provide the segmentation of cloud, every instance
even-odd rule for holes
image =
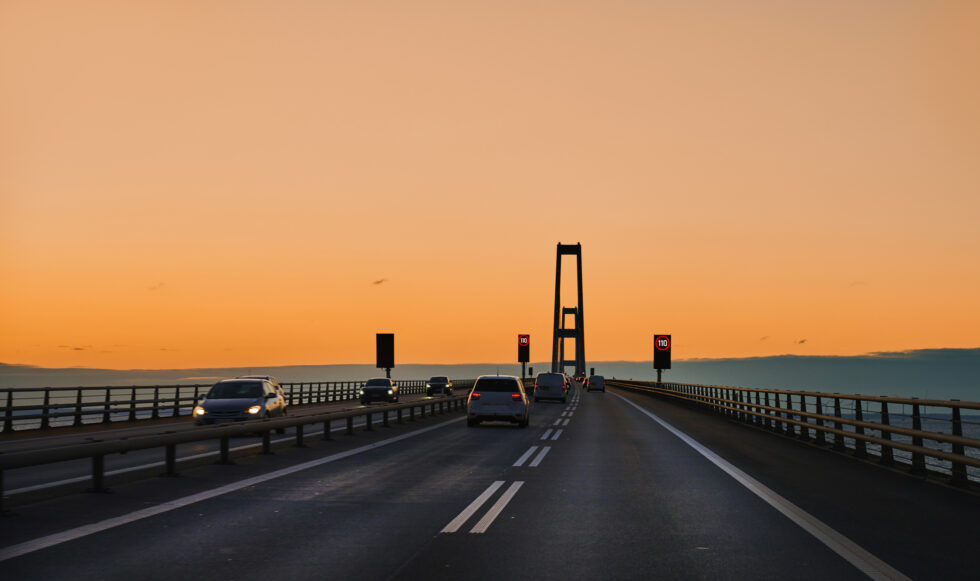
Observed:
[[[372,282],[372,285],[380,285],[384,283],[389,279],[386,278],[381,278],[383,279],[379,279]]]
[[[800,344],[805,344],[807,341],[808,340],[804,338],[804,339],[799,340],[795,343]]]
[[[80,346],[58,345],[57,348],[75,351],[84,351],[92,349],[92,345]]]
[[[147,287],[148,292],[149,291],[156,291],[161,289],[165,286],[165,282],[159,282],[153,286]]]

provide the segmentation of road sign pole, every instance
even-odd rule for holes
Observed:
[[[661,377],[662,371],[661,369],[657,369],[657,383],[660,383],[661,381]]]
[[[525,379],[526,375],[526,362],[522,362],[522,381]]]

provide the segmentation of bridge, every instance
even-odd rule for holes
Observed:
[[[0,437],[0,568],[4,579],[324,579],[976,579],[974,553],[980,516],[980,403],[608,379],[605,392],[588,392],[573,381],[568,402],[533,402],[527,430],[503,424],[467,428],[464,407],[473,380],[458,380],[453,395],[426,396],[423,381],[401,382],[401,402],[361,406],[356,399],[360,381],[284,384],[292,409],[288,417],[195,427],[188,417],[203,385],[80,388],[0,389],[4,430]],[[576,371],[584,369],[581,283],[576,308],[564,307],[559,299],[556,281],[554,363],[564,369],[563,338],[576,337]],[[565,313],[575,315],[575,329],[564,328]]]

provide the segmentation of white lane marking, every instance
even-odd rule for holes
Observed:
[[[544,458],[547,455],[551,448],[550,446],[545,446],[541,451],[528,466],[533,468],[538,466]]]
[[[817,539],[869,577],[876,580],[911,581],[908,577],[873,555],[846,537],[795,505],[702,445],[698,442],[649,411],[644,409],[621,395],[613,394],[649,417],[676,436],[749,490]]]
[[[562,413],[561,411],[560,417],[562,417],[566,416],[567,412],[568,411],[563,411]]]
[[[454,533],[502,486],[506,482],[502,481],[495,481],[456,517],[441,530],[441,533]]]
[[[558,429],[555,433],[551,439],[553,441],[558,439],[562,433],[563,431],[563,429]]]
[[[552,428],[548,428],[544,434],[539,438],[542,440],[546,440],[552,434],[553,430]]]
[[[532,446],[511,466],[517,467],[521,467],[527,460],[538,448],[538,446]]]
[[[87,481],[91,479],[91,474],[86,475],[13,489],[4,493],[8,496],[69,484]],[[146,464],[106,471],[104,476],[110,476],[164,466],[164,460]],[[188,456],[177,457],[177,463],[210,457],[218,456],[221,451],[214,451],[201,453]],[[262,443],[253,443],[229,448],[230,453],[260,447]],[[295,440],[295,435],[271,439],[272,444]],[[304,432],[304,438],[323,434],[323,429],[310,432]],[[330,429],[332,433],[346,431],[346,425]],[[365,420],[354,424],[355,428],[366,426]]]
[[[574,414],[574,412],[569,412],[567,415],[568,418],[571,418]]]
[[[568,424],[570,420],[569,419],[565,419],[563,423],[563,427],[568,425]]]
[[[0,562],[56,545],[170,511],[268,481],[383,447],[410,438],[459,422],[464,418],[460,417],[442,423],[318,459],[225,485],[211,490],[183,497],[127,514],[42,537],[0,549]]]
[[[559,418],[552,424],[556,426],[560,424],[563,420],[560,418]]]
[[[485,515],[479,520],[469,532],[472,533],[484,533],[503,510],[521,487],[524,481],[514,481],[511,485],[501,496]]]

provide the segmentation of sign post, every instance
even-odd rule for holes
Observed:
[[[654,339],[654,367],[657,371],[657,382],[661,383],[661,374],[663,370],[671,368],[671,348],[672,344],[671,335],[667,334],[655,334]]]
[[[522,365],[522,382],[526,375],[526,365],[529,361],[529,348],[530,334],[518,334],[518,360]]]
[[[386,369],[386,377],[391,378],[390,372],[392,367],[394,367],[394,333],[376,333],[376,367]]]

